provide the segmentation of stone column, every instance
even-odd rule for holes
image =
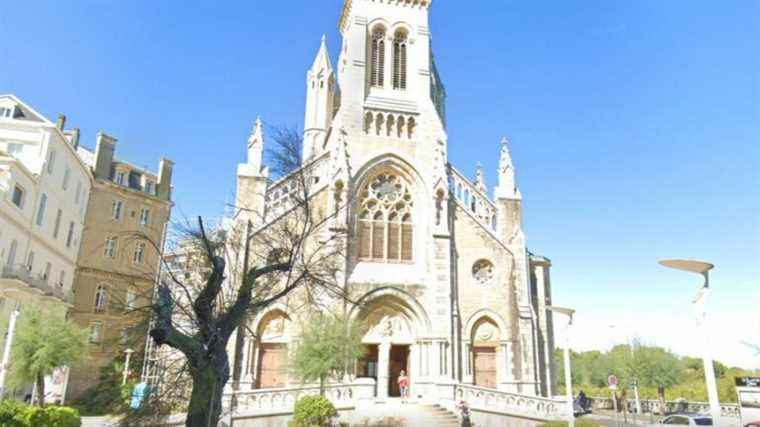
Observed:
[[[378,368],[377,375],[378,379],[377,388],[377,398],[387,398],[389,392],[388,388],[389,376],[389,361],[391,344],[389,342],[385,342],[378,345]]]

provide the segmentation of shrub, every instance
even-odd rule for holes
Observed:
[[[69,407],[53,406],[41,407],[29,406],[17,401],[4,401],[0,403],[0,426],[7,427],[36,427],[40,426],[51,427],[81,427],[81,419],[77,410]]]
[[[9,427],[24,427],[27,425],[23,418],[27,410],[28,406],[18,401],[8,400],[0,402],[0,426]]]
[[[307,396],[298,400],[295,405],[293,424],[298,427],[324,426],[329,420],[337,415],[337,410],[329,400],[322,396]]]
[[[33,426],[64,427],[81,427],[81,419],[78,411],[72,408],[57,406],[48,406],[43,408],[37,407],[28,407],[23,419],[29,424],[26,425]]]

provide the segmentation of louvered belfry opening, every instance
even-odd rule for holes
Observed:
[[[400,30],[395,34],[393,48],[394,59],[393,70],[393,85],[394,89],[403,90],[407,88],[407,41],[408,39],[406,31]]]
[[[382,27],[377,27],[372,34],[371,47],[371,86],[380,87],[384,86],[385,51],[385,29]]]
[[[414,205],[409,185],[400,177],[392,173],[382,173],[372,178],[360,194],[359,216],[357,229],[358,233],[358,256],[360,260],[376,262],[409,262],[413,260],[413,228],[412,213]]]

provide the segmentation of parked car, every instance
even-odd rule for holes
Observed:
[[[713,424],[712,418],[708,415],[684,413],[685,414],[677,414],[668,416],[661,420],[659,424],[672,425],[701,426],[712,426]]]
[[[757,421],[753,421],[746,424],[745,425],[744,427],[760,427],[760,420],[755,420]]]

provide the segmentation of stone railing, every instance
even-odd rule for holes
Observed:
[[[296,401],[305,396],[319,395],[319,387],[313,386],[297,387],[270,389],[261,389],[229,392],[224,395],[224,408],[232,408],[234,413],[258,415],[288,414],[293,412]],[[360,400],[370,400],[374,395],[374,381],[368,382],[357,382],[349,384],[335,384],[325,386],[325,396],[339,409],[353,408]]]
[[[457,384],[455,388],[455,402],[465,401],[471,410],[488,412],[547,421],[567,419],[567,405],[566,400],[528,396],[468,385]]]
[[[480,191],[475,185],[453,166],[450,166],[450,183],[449,181],[450,192],[462,207],[473,215],[485,228],[494,232],[496,231],[496,207],[486,194]]]
[[[710,413],[710,403],[700,402],[691,402],[684,400],[678,400],[674,401],[666,401],[666,413]],[[657,414],[661,413],[661,403],[657,400],[640,400],[642,413],[653,413]],[[613,403],[611,398],[589,397],[593,409],[613,410]],[[721,404],[721,411],[723,417],[740,418],[739,404]],[[629,398],[623,403],[623,407],[627,409],[631,413],[635,412],[635,400]]]
[[[7,279],[18,280],[35,289],[43,295],[55,298],[72,305],[73,301],[73,295],[69,292],[65,292],[61,284],[52,284],[48,282],[48,279],[40,275],[33,274],[26,265],[5,265],[0,272],[0,277]]]

